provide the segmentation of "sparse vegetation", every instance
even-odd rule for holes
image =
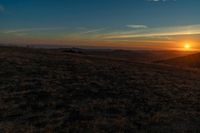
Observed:
[[[199,89],[200,85],[200,72],[197,70],[193,70],[162,65],[155,63],[147,63],[124,60],[110,59],[102,57],[89,56],[75,53],[70,53],[59,50],[36,49],[20,48],[6,48],[2,47],[0,50],[0,126],[0,132],[136,132],[169,133],[173,132],[196,133],[200,132],[200,105],[199,103],[200,93]]]
[[[181,57],[174,58],[166,60],[157,61],[157,63],[161,63],[170,65],[183,67],[199,69],[200,67],[200,63],[199,58],[200,60],[200,55],[198,52],[197,54],[193,54]]]

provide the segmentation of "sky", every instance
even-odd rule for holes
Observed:
[[[184,43],[188,43],[192,44],[192,47],[196,49],[200,49],[199,40],[200,42],[200,16],[199,18],[200,10],[200,0],[0,0],[0,44],[18,44],[25,45],[32,44],[43,45],[72,46],[74,47],[79,46],[104,47],[142,49],[173,49],[182,48]]]

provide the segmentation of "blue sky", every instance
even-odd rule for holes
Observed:
[[[0,0],[0,43],[14,43],[63,44],[105,46],[130,46],[144,47],[150,44],[152,48],[153,45],[165,48],[169,46],[178,47],[173,45],[177,42],[182,41],[188,41],[198,42],[198,36],[200,33],[200,1],[198,0]]]

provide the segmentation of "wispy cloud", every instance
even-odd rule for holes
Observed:
[[[55,31],[57,31],[57,33],[58,33],[62,34],[60,35],[67,34],[67,36],[83,36],[81,37],[89,36],[93,37],[98,34],[102,33],[105,29],[105,28],[89,29],[90,28],[77,28],[73,29],[65,27],[45,27],[41,28],[30,28],[16,29],[12,29],[1,31],[0,33],[6,34],[19,35],[26,35],[32,33],[44,33],[44,31],[46,35],[47,32],[52,33]],[[70,29],[68,30],[72,32],[68,32],[67,28],[68,29]],[[78,31],[76,30],[78,29]]]
[[[148,26],[144,25],[126,25],[126,27],[138,29],[141,29],[148,28]]]
[[[65,28],[63,27],[47,27],[43,28],[32,28],[18,29],[7,30],[3,31],[3,33],[8,34],[20,33],[24,33],[36,31],[44,31],[57,30]]]
[[[198,25],[190,25],[186,26],[170,27],[152,28],[145,29],[141,31],[134,31],[136,30],[130,31],[124,31],[112,33],[102,35],[101,37],[107,39],[120,39],[143,38],[161,37],[172,36],[189,35],[196,35],[200,34],[200,24]]]
[[[43,39],[48,41],[52,39],[56,42],[58,39],[58,42],[63,42],[63,43],[68,41],[77,43],[86,42],[96,42],[121,43],[125,43],[140,42],[149,43],[147,42],[154,43],[172,43],[176,41],[178,39],[184,37],[182,36],[187,36],[200,35],[200,24],[195,25],[176,26],[166,27],[156,27],[158,28],[147,27],[140,25],[131,25],[134,27],[128,28],[123,27],[123,29],[119,30],[115,29],[99,28],[93,29],[87,28],[81,27],[83,28],[76,28],[76,27],[69,29],[71,28],[63,27],[57,27],[35,28],[17,29],[9,30],[5,30],[1,32],[2,35],[7,37],[10,38],[13,36],[16,38],[20,37],[25,40],[29,37],[37,40],[39,37],[39,39],[43,38]],[[40,36],[40,33],[44,33],[45,36]],[[138,30],[134,28],[143,28]],[[34,33],[34,36],[30,36],[33,35],[30,33]],[[10,40],[14,40],[12,39],[7,39]],[[52,33],[50,34],[47,33]]]
[[[171,1],[175,2],[177,0],[148,0],[146,1],[153,2],[166,2]]]
[[[4,12],[5,10],[4,6],[0,4],[0,12]]]
[[[62,36],[62,38],[63,38],[79,40],[91,40],[95,39],[94,40],[98,38],[96,37],[102,34],[105,34],[106,32],[106,28],[95,28],[97,29],[93,28],[95,29],[83,27],[79,28],[81,27],[78,27],[74,29],[70,32],[66,32],[60,36]]]
[[[100,29],[92,29],[81,32],[81,34],[86,34],[97,33],[106,29],[102,28],[98,28]]]

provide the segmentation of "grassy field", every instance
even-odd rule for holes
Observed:
[[[200,132],[200,73],[199,69],[189,69],[177,66],[172,66],[156,63],[135,61],[131,60],[114,59],[102,57],[90,56],[82,54],[64,52],[61,50],[33,49],[0,47],[0,132],[4,133],[21,132],[93,132],[104,132],[113,133],[117,132],[158,133],[196,133]]]

